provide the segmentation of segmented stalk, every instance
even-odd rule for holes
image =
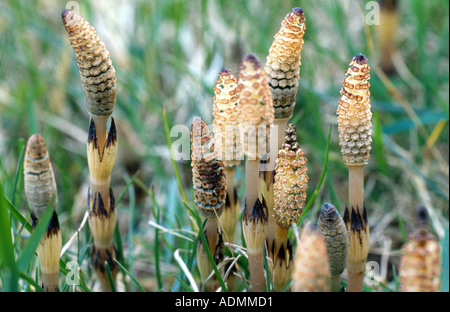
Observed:
[[[249,54],[244,60],[240,67],[238,92],[239,92],[238,116],[240,135],[240,139],[244,153],[247,157],[245,166],[246,186],[246,196],[242,222],[249,260],[250,280],[252,291],[263,291],[265,283],[263,246],[268,230],[268,210],[266,201],[264,197],[259,198],[260,194],[258,185],[260,160],[267,154],[270,142],[270,131],[273,126],[274,112],[270,90],[264,72],[258,59],[253,54]]]
[[[325,239],[315,226],[306,226],[301,235],[301,240],[299,245],[296,250],[294,271],[293,275],[292,288],[294,292],[326,292],[330,291],[330,273]]]
[[[260,173],[260,191],[266,200],[269,210],[269,220],[268,243],[269,250],[275,249],[272,245],[278,227],[273,216],[274,198],[273,179],[275,166],[275,162],[279,150],[284,141],[284,132],[291,117],[296,103],[296,98],[300,76],[301,56],[304,41],[303,37],[306,29],[304,11],[298,7],[291,10],[282,21],[280,30],[275,34],[273,42],[266,59],[265,70],[266,78],[270,88],[273,101],[274,111],[274,128],[271,132],[271,145],[268,159],[263,164],[265,171]]]
[[[204,233],[207,240],[210,251],[214,257],[216,265],[223,259],[223,243],[222,234],[218,225],[218,219],[224,210],[226,198],[226,182],[225,171],[223,165],[223,161],[218,158],[214,139],[206,124],[199,118],[195,118],[191,127],[191,163],[193,176],[194,196],[194,202],[202,218],[207,218],[204,229]],[[205,250],[203,245],[199,244],[197,248],[197,262],[205,291],[214,291],[220,286],[216,277],[208,278],[213,271]]]
[[[371,121],[372,115],[370,101],[370,93],[369,89],[370,69],[367,58],[361,53],[352,58],[346,73],[348,75],[344,80],[337,112],[338,129],[342,156],[349,172],[349,207],[345,208],[344,219],[349,235],[348,274],[348,291],[362,291],[365,266],[369,248],[369,226],[367,222],[367,214],[364,199],[364,168],[370,156],[372,138]]]
[[[62,19],[76,57],[83,90],[90,118],[89,135],[87,145],[87,152],[90,175],[90,186],[87,199],[89,214],[89,223],[94,240],[91,259],[96,273],[101,283],[102,290],[109,291],[111,289],[105,266],[105,260],[109,265],[114,280],[118,267],[114,260],[117,254],[112,238],[116,223],[117,214],[114,201],[114,196],[110,187],[111,172],[114,166],[117,147],[117,137],[115,125],[112,118],[109,133],[107,129],[107,122],[115,107],[117,89],[115,71],[111,61],[110,54],[92,26],[81,16],[73,11],[65,10],[62,14]]]
[[[416,211],[416,220],[417,224],[415,230],[409,235],[408,240],[402,248],[402,255],[399,274],[400,278],[400,286],[402,292],[436,292],[440,291],[441,284],[440,277],[441,273],[440,244],[428,228],[429,224],[425,206],[419,205]]]
[[[40,262],[40,268],[42,276],[42,286],[46,291],[54,292],[59,290],[58,282],[59,278],[59,265],[62,242],[60,227],[56,211],[57,205],[57,189],[54,174],[44,139],[38,134],[33,134],[28,141],[26,147],[23,170],[24,174],[24,180],[25,192],[31,211],[33,229],[35,227],[47,207],[53,204],[54,210],[50,222],[44,235],[36,251]]]
[[[282,22],[280,30],[276,33],[265,64],[265,71],[269,85],[271,90],[276,119],[291,118],[296,102],[296,98],[300,76],[301,54],[304,42],[303,37],[306,29],[304,11],[300,8],[294,8],[286,16]],[[284,131],[283,128],[278,131]]]
[[[349,241],[348,233],[344,222],[338,211],[332,204],[327,203],[322,206],[319,217],[318,227],[322,235],[324,236],[326,244],[331,276],[331,287],[332,291],[340,291],[340,276],[345,269],[347,264]]]
[[[93,237],[92,258],[94,269],[101,283],[102,290],[107,291],[111,290],[110,285],[105,266],[105,262],[108,262],[113,278],[115,279],[118,267],[114,259],[117,258],[117,252],[113,240],[113,236],[116,224],[117,214],[114,195],[110,186],[111,174],[115,161],[117,150],[117,134],[114,119],[111,120],[111,124],[107,139],[102,149],[99,145],[96,128],[93,119],[91,119],[87,147],[87,154],[90,176],[90,185],[87,198],[89,216],[88,220]]]
[[[244,208],[242,223],[244,239],[246,243],[249,265],[251,290],[254,292],[259,292],[264,291],[266,278],[264,268],[264,242],[267,236],[268,224],[268,215],[267,206],[264,200],[261,202],[258,198],[251,210],[246,205]]]

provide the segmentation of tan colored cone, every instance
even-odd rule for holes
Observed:
[[[281,28],[274,37],[274,40],[270,49],[265,66],[265,71],[272,95],[275,112],[275,118],[279,119],[288,118],[292,116],[296,101],[296,96],[300,77],[301,53],[304,41],[303,37],[306,29],[304,11],[300,8],[295,8],[287,14],[281,24]]]
[[[24,160],[24,183],[26,196],[31,210],[31,215],[34,227],[36,226],[45,210],[52,204],[54,211],[48,227],[37,249],[37,254],[39,259],[42,278],[42,285],[44,289],[49,292],[54,292],[59,290],[58,282],[59,280],[59,265],[62,242],[61,233],[58,218],[56,213],[57,201],[57,191],[55,179],[49,156],[44,139],[38,134],[34,134],[29,139],[27,143]]]
[[[84,18],[73,11],[65,10],[62,14],[63,23],[67,32],[76,57],[83,89],[87,105],[87,109],[91,117],[107,117],[111,115],[115,106],[116,96],[116,80],[115,71],[110,58],[110,54],[96,32],[95,28],[90,25]]]
[[[274,186],[274,216],[278,224],[288,229],[291,224],[296,224],[302,212],[306,199],[306,192],[308,188],[308,178],[306,165],[307,161],[303,151],[300,147],[297,141],[296,129],[294,125],[290,124],[286,131],[285,143],[283,143],[278,155]]]
[[[224,68],[219,72],[219,76],[214,91],[213,128],[218,158],[222,159],[225,167],[233,167],[239,164],[243,158],[243,153],[239,138],[238,119],[238,103],[239,95],[237,91],[238,83],[236,78],[229,69]]]
[[[314,227],[306,227],[301,234],[301,240],[299,246],[296,247],[295,262],[292,285],[292,290],[295,292],[326,292],[330,291],[330,273],[325,240],[319,231]]]
[[[370,157],[371,144],[372,140],[372,125],[371,121],[372,115],[370,101],[370,93],[369,89],[370,69],[367,59],[364,55],[358,54],[352,59],[346,72],[347,77],[345,78],[337,111],[338,118],[339,142],[344,161],[347,166],[352,166],[365,165]]]
[[[249,54],[244,60],[240,67],[238,90],[239,94],[238,115],[240,138],[244,154],[251,160],[263,157],[268,151],[270,140],[270,129],[273,125],[274,113],[273,104],[269,87],[266,80],[264,72],[258,59],[253,54]]]
[[[340,276],[347,266],[347,262],[349,243],[349,238],[345,224],[337,209],[331,204],[326,203],[322,206],[319,217],[318,227],[325,240],[326,244],[331,276],[333,280],[332,283],[332,287],[333,291],[340,291]]]
[[[27,143],[23,167],[25,192],[28,202],[32,211],[37,218],[41,217],[45,210],[53,201],[54,207],[57,207],[57,189],[54,174],[44,139],[38,134],[34,134],[29,139]]]
[[[206,124],[199,118],[195,118],[191,127],[191,146],[192,152],[191,163],[193,176],[194,194],[195,204],[203,218],[216,218],[221,215],[225,205],[226,197],[226,187],[225,172],[222,161],[217,158],[214,139]]]
[[[400,282],[400,287],[402,292],[439,292],[441,285],[440,274],[441,276],[441,251],[440,244],[428,228],[428,218],[425,207],[421,205],[417,207],[417,225],[415,230],[409,235],[408,240],[402,248],[402,255],[399,272]]]

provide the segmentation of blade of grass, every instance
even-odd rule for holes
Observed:
[[[155,267],[155,271],[158,288],[160,291],[163,287],[163,285],[162,278],[160,268],[159,245],[159,231],[156,227],[155,229],[154,238],[154,247]],[[155,219],[158,223],[160,220],[160,212],[161,210],[159,205],[156,200],[154,190],[152,187],[152,191],[150,195],[152,201],[153,213]]]
[[[134,221],[135,215],[135,191],[134,186],[131,182],[129,189],[129,207],[128,211],[129,211],[128,234],[127,240],[129,252],[128,255],[128,269],[131,275],[135,275],[134,267],[133,262],[133,252],[132,254],[133,248]],[[131,291],[134,292],[136,291],[135,285],[131,283]],[[124,179],[128,182],[129,178],[127,177]]]
[[[182,259],[180,255],[180,249],[176,249],[174,253],[174,257],[177,263],[178,263],[185,275],[188,279],[192,287],[192,290],[195,292],[199,292],[198,286],[197,285],[190,271]],[[180,281],[180,279],[178,277],[177,280],[179,280],[182,285],[184,284],[187,285],[184,282]]]
[[[106,260],[104,264],[105,265],[105,269],[107,274],[109,284],[112,292],[116,292],[116,288],[114,282],[114,281],[111,270],[109,263]]]
[[[21,150],[17,168],[14,180],[12,192],[11,197],[11,203],[14,205],[15,194],[16,192],[18,182],[21,175],[20,175],[22,171],[23,161],[25,151],[25,147],[23,138],[20,138],[19,141],[20,150]]]
[[[145,292],[145,289],[144,289],[133,275],[133,274],[130,273],[118,260],[114,259],[114,260],[119,266],[131,279],[141,292]]]
[[[394,265],[392,265],[393,282],[394,282],[395,287],[395,291],[398,292],[400,291],[399,278],[397,272],[397,271]]]
[[[3,193],[3,186],[0,180],[0,242],[1,240],[0,249],[0,270],[2,278],[1,280],[2,284],[2,291],[11,292],[17,292],[19,288],[18,285],[19,276],[19,272],[17,268],[14,256],[14,251],[12,241],[10,226],[10,215],[8,214],[8,210],[9,205]]]
[[[41,287],[36,281],[26,274],[22,272],[19,273],[20,278],[21,278],[27,282],[32,286],[33,286],[35,291],[38,292],[44,292],[44,291]]]
[[[188,204],[189,202],[186,195],[182,182],[180,174],[178,168],[174,159],[172,156],[171,150],[172,146],[172,141],[170,135],[169,123],[168,122],[165,109],[163,106],[162,112],[164,123],[166,135],[167,142],[169,150],[171,160],[174,171],[179,188],[182,199],[185,204]]]
[[[385,159],[385,155],[383,145],[383,139],[382,141],[383,132],[379,118],[379,115],[377,110],[375,110],[373,114],[374,126],[374,137],[375,151],[377,159],[377,166],[381,173],[382,173],[386,176],[388,176],[389,172],[387,167],[387,163]]]
[[[0,197],[3,197],[3,199],[6,205],[6,207],[15,218],[27,229],[29,233],[32,233],[32,227],[30,223],[27,220],[17,209],[4,195],[5,194],[0,194]]]
[[[199,235],[201,239],[202,243],[207,255],[211,265],[215,273],[223,292],[228,292],[227,288],[217,267],[211,252],[209,249],[209,247],[208,243],[204,234],[204,226],[207,220],[206,218],[202,224],[200,217],[199,215],[197,221],[200,228]]]

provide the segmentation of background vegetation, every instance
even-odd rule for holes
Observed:
[[[176,256],[180,256],[195,279],[199,281],[195,261],[196,226],[183,202],[185,191],[188,205],[192,206],[192,189],[190,160],[175,162],[179,175],[178,181],[170,158],[163,114],[165,108],[168,129],[174,125],[190,125],[194,116],[201,116],[208,124],[212,123],[212,96],[217,74],[222,67],[229,67],[236,75],[242,58],[252,51],[264,63],[273,39],[285,15],[294,7],[301,6],[304,10],[307,22],[297,103],[292,121],[297,127],[300,143],[308,158],[309,198],[316,187],[325,162],[328,131],[331,124],[331,138],[328,164],[324,182],[303,223],[309,220],[316,222],[318,212],[323,203],[330,202],[343,211],[347,201],[347,170],[342,160],[337,138],[336,110],[345,70],[350,59],[359,52],[367,55],[371,68],[371,101],[374,114],[374,140],[370,163],[366,168],[366,201],[371,229],[370,259],[380,263],[380,286],[367,287],[367,291],[396,291],[398,286],[396,277],[402,244],[413,227],[414,207],[420,203],[426,204],[431,216],[433,232],[441,239],[446,233],[448,247],[449,191],[449,2],[439,0],[398,1],[398,27],[395,31],[395,75],[387,76],[379,69],[380,51],[379,32],[383,25],[366,25],[366,2],[359,0],[337,1],[201,0],[95,1],[79,0],[80,13],[94,26],[111,53],[118,79],[118,100],[113,116],[118,129],[119,153],[113,172],[112,185],[117,198],[119,227],[115,237],[123,270],[119,291],[184,291],[193,289]],[[28,1],[4,0],[0,3],[0,191],[0,237],[1,289],[6,290],[37,291],[36,257],[29,251],[34,239],[18,220],[30,216],[23,188],[22,163],[23,149],[29,136],[38,132],[45,138],[56,175],[59,200],[58,209],[64,244],[75,234],[85,215],[88,178],[86,143],[89,122],[75,59],[60,17],[67,1]],[[81,268],[81,287],[72,287],[62,278],[62,291],[95,290],[97,286],[89,267],[90,234],[87,223],[81,230],[63,257],[62,274],[70,273],[65,264],[74,260]],[[236,177],[243,195],[243,171],[239,169]]]

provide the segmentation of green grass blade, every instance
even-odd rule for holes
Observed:
[[[136,204],[135,197],[135,190],[133,184],[131,184],[129,188],[129,216],[127,241],[128,245],[129,252],[128,259],[128,269],[130,273],[130,275],[135,275],[133,260],[133,238],[134,230],[135,208]],[[131,283],[131,291],[134,292],[136,291],[135,285]]]
[[[141,292],[145,292],[145,290],[140,284],[134,276],[118,261],[115,258],[114,260],[119,266],[131,279]]]
[[[109,284],[112,292],[116,292],[116,289],[114,281],[111,270],[109,263],[106,260],[104,264],[105,265],[105,269],[107,274]]]
[[[5,196],[4,198],[4,194],[0,194],[0,197],[3,197],[3,199],[6,205],[6,207],[10,212],[29,232],[30,233],[32,233],[32,226],[27,220],[17,209]]]
[[[159,245],[159,229],[155,228],[154,246],[155,268],[156,273],[155,271],[157,281],[158,289],[162,289],[163,288],[163,284],[161,274],[160,266]],[[153,212],[156,222],[160,222],[160,213],[161,209],[159,205],[156,200],[154,190],[153,188],[150,194],[150,195],[152,202]]]
[[[179,171],[175,161],[171,154],[172,142],[170,135],[169,123],[168,122],[165,109],[164,107],[162,111],[165,129],[167,142],[169,150],[171,160],[174,171],[181,195],[184,203],[187,204],[189,203],[184,189]]]
[[[26,274],[21,272],[19,274],[20,278],[21,278],[27,282],[35,288],[33,289],[37,292],[44,292],[44,291],[40,285],[36,281]]]
[[[3,193],[3,186],[0,180],[0,251],[0,267],[2,290],[9,292],[17,292],[19,288],[18,289],[18,284],[19,276],[18,271],[15,260],[10,227],[10,217],[8,210],[9,205]]]
[[[14,204],[15,195],[17,187],[18,182],[21,175],[25,150],[24,140],[21,137],[19,141],[20,150],[21,150],[18,164],[14,180],[12,192],[11,197],[11,203]]]
[[[206,223],[207,219],[202,223],[199,215],[197,213],[196,218],[200,229],[199,231],[199,235],[211,265],[215,273],[223,292],[228,292],[227,288],[217,267],[213,257],[210,250],[209,251],[209,246],[205,236],[204,233],[204,224]]]

